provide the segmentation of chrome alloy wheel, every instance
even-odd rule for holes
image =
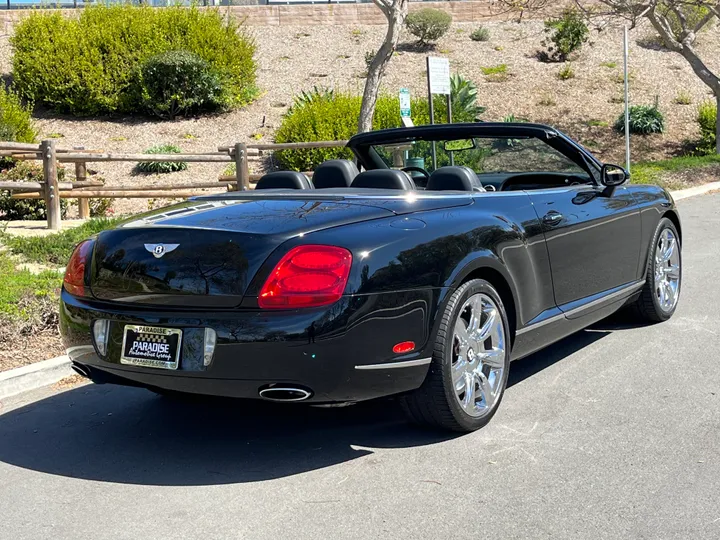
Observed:
[[[680,288],[680,280],[681,276],[680,267],[680,254],[677,240],[672,230],[666,228],[661,232],[657,242],[655,254],[654,291],[660,308],[665,312],[671,311],[675,306],[678,300]]]
[[[506,352],[506,339],[502,316],[494,300],[486,294],[479,293],[470,297],[464,304],[459,312],[454,328],[451,370],[454,393],[457,400],[466,413],[474,417],[481,417],[492,411],[502,392]]]

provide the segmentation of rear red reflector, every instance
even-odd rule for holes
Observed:
[[[393,352],[397,354],[401,354],[410,352],[415,349],[415,343],[412,341],[404,341],[406,342],[401,342],[397,344],[393,347]]]
[[[331,304],[340,299],[347,283],[352,261],[352,254],[346,249],[334,246],[313,245],[297,246],[289,251],[274,268],[260,292],[258,303],[262,309],[282,309],[306,307],[316,307]]]
[[[63,283],[65,290],[69,293],[75,296],[85,296],[85,274],[86,268],[89,263],[90,255],[92,251],[93,240],[85,240],[76,246],[67,265]]]

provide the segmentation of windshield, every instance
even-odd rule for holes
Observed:
[[[516,138],[500,137],[485,137],[471,139],[435,141],[435,166],[433,162],[433,141],[419,140],[371,146],[389,168],[417,167],[431,173],[437,168],[451,164],[471,167],[479,175],[505,173],[563,172],[588,176],[586,171],[562,153],[535,137]]]

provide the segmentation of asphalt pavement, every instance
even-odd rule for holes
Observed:
[[[239,404],[229,401],[178,403],[141,389],[86,385],[63,391],[45,389],[3,402],[0,417],[0,540],[46,539],[334,539],[402,538],[407,539],[720,539],[720,193],[679,201],[683,224],[684,280],[679,307],[673,319],[664,324],[637,327],[618,317],[572,336],[538,354],[513,364],[505,398],[491,425],[473,434],[460,436],[422,431],[407,425],[392,403],[385,401],[338,409],[313,409]]]

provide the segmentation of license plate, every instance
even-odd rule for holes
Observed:
[[[173,370],[178,368],[182,335],[182,331],[178,329],[135,325],[126,325],[124,331],[122,350],[120,361],[124,364]]]

